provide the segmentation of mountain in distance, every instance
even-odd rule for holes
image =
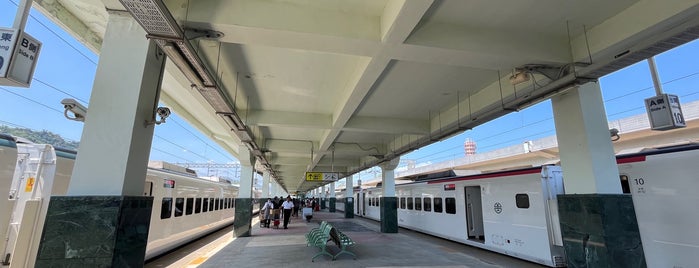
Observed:
[[[7,126],[0,125],[0,133],[8,134],[17,137],[23,138],[37,144],[49,144],[55,147],[63,148],[73,150],[78,150],[79,142],[67,140],[63,138],[59,135],[54,133],[47,130],[36,131],[31,129],[21,128],[15,128]]]

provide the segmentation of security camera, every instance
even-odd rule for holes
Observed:
[[[84,121],[88,111],[88,108],[84,106],[74,99],[70,98],[66,98],[61,101],[61,104],[63,104],[65,109],[64,114],[65,117],[70,120],[85,122]],[[68,115],[69,110],[73,115],[72,117]]]
[[[158,107],[156,111],[156,112],[161,118],[164,123],[165,119],[169,117],[171,113],[170,109],[166,107]]]
[[[609,130],[612,141],[616,141],[620,139],[619,130],[615,128],[613,128]]]
[[[165,107],[159,107],[155,109],[155,114],[161,118],[158,120],[153,119],[153,121],[146,121],[146,125],[151,125],[156,124],[158,125],[166,122],[166,118],[167,118],[171,115],[171,111],[169,108]]]

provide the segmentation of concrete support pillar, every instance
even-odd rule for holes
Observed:
[[[327,199],[326,192],[326,186],[322,186],[320,189],[321,193],[320,202],[320,209],[326,209],[326,203]]]
[[[398,231],[397,204],[398,200],[396,196],[395,187],[395,180],[394,169],[399,165],[400,158],[395,158],[390,161],[380,164],[382,171],[382,196],[380,202],[381,232],[386,233],[397,233]]]
[[[553,110],[565,186],[566,194],[582,194],[599,193],[620,194],[622,191],[613,148],[600,87],[597,83],[590,82],[552,99]]]
[[[238,195],[235,204],[234,233],[236,237],[247,237],[251,235],[253,202],[252,193],[252,187],[254,174],[255,158],[249,151],[242,149],[239,154],[239,160],[241,164],[240,186]]]
[[[561,229],[568,267],[645,267],[643,249],[631,196],[623,195],[608,126],[600,86],[592,81],[551,99],[553,108],[564,181],[565,195],[558,195],[558,206]]]
[[[353,218],[354,216],[354,207],[353,186],[353,177],[355,176],[349,176],[345,178],[346,180],[346,191],[344,203],[345,218]]]
[[[153,120],[158,100],[165,60],[165,56],[156,44],[145,37],[145,32],[131,16],[110,12],[86,119],[81,140],[80,151],[77,157],[68,191],[68,196],[53,196],[50,201],[36,263],[29,265],[39,267],[95,266],[114,267],[143,267],[153,200],[152,196],[143,196],[147,165],[155,125],[145,123]],[[66,254],[66,245],[70,245],[71,254]]]
[[[329,212],[336,212],[336,201],[335,186],[335,182],[331,183],[330,182],[329,199]]]
[[[263,175],[262,191],[262,195],[261,197],[266,200],[266,199],[270,197],[270,181],[271,175],[269,172],[265,172]]]

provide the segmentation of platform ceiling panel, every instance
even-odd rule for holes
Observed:
[[[673,1],[643,0],[487,0],[216,0],[200,1],[170,0],[144,0],[137,3],[163,7],[184,32],[193,52],[216,82],[215,87],[223,93],[227,105],[234,110],[230,121],[225,121],[213,106],[205,98],[206,91],[193,90],[192,83],[176,68],[168,67],[162,98],[192,124],[235,156],[251,147],[260,162],[268,161],[261,171],[268,172],[290,192],[305,191],[319,185],[302,181],[305,171],[325,171],[330,167],[348,176],[514,111],[544,100],[554,92],[560,92],[699,37],[699,0]],[[93,50],[99,50],[109,16],[133,15],[117,0],[35,0],[35,5]],[[509,79],[515,72],[525,72],[533,79],[514,85]],[[221,34],[213,38],[197,36],[195,31]],[[173,40],[159,39],[164,45]]]

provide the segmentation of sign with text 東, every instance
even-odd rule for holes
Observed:
[[[0,85],[4,85],[18,87],[29,87],[31,83],[42,44],[37,40],[28,34],[17,29],[9,28],[0,28]]]

